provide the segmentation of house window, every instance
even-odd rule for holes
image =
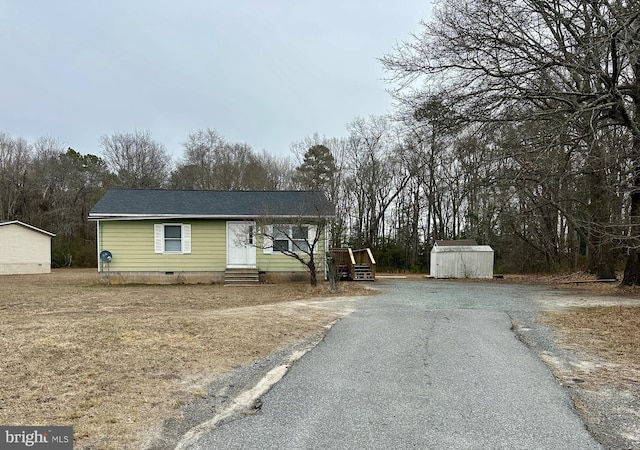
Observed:
[[[273,252],[283,252],[308,253],[310,237],[309,232],[309,226],[285,225],[274,225],[273,230]]]
[[[302,252],[309,253],[309,226],[293,226],[291,232],[292,242],[292,251],[297,252]]]
[[[154,231],[155,253],[164,254],[191,254],[191,225],[189,224],[167,223],[169,224],[154,224]]]
[[[289,249],[288,229],[285,225],[277,225],[273,227],[273,251],[278,252],[288,251]]]
[[[182,225],[164,225],[164,252],[176,252],[178,253],[182,252]]]

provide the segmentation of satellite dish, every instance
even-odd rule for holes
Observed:
[[[100,252],[99,257],[100,261],[107,264],[107,284],[110,285],[110,271],[109,269],[110,263],[112,259],[112,254],[109,250],[104,250]]]
[[[112,259],[112,255],[110,251],[106,250],[103,250],[100,254],[99,256],[101,261],[106,263],[110,263]]]

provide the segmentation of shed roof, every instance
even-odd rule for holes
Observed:
[[[489,252],[493,253],[494,251],[490,246],[486,245],[478,245],[456,246],[438,246],[434,245],[432,248],[431,253],[461,253],[484,252]]]
[[[187,190],[137,189],[111,189],[99,200],[89,213],[89,220],[110,219],[166,218],[173,217],[218,218],[300,217],[326,217],[334,215],[334,209],[322,192],[316,191],[221,191]]]
[[[476,246],[478,245],[476,240],[469,239],[467,240],[459,239],[461,240],[436,240],[434,244],[436,246]]]
[[[10,221],[0,222],[0,226],[14,225],[18,225],[32,230],[55,238],[55,234],[41,229],[23,222],[16,220],[12,220],[14,221]]]

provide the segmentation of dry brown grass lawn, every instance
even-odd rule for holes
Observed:
[[[588,303],[596,306],[568,308],[564,310],[542,313],[540,317],[541,322],[553,328],[561,346],[582,356],[588,361],[593,363],[586,366],[581,372],[568,375],[584,381],[584,388],[598,389],[607,386],[613,386],[640,392],[640,306],[633,306],[624,303],[616,305],[616,299],[640,299],[640,287],[622,287],[619,282],[607,283],[596,282],[593,275],[582,273],[574,273],[561,276],[555,275],[525,276],[509,276],[510,281],[544,285],[576,293]],[[606,303],[602,299],[608,299],[605,306],[597,303]],[[622,274],[617,275],[621,280]]]
[[[581,372],[573,375],[584,381],[584,389],[599,389],[612,386],[622,389],[640,391],[640,307],[624,306],[581,308],[562,313],[543,313],[542,322],[554,328],[562,346],[594,362]]]
[[[159,427],[163,419],[180,415],[180,406],[189,399],[203,394],[206,386],[222,373],[267,355],[279,348],[322,332],[325,326],[340,316],[341,312],[326,302],[305,300],[330,296],[326,284],[315,289],[305,284],[285,284],[230,288],[217,285],[104,286],[94,270],[58,270],[44,276],[0,276],[0,425],[74,425],[75,448],[139,448],[142,434]],[[362,285],[342,283],[340,295],[361,295],[367,292]]]

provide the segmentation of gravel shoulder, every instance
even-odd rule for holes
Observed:
[[[289,368],[297,358],[315,346],[325,333],[310,337],[305,340],[278,350],[265,357],[233,370],[209,385],[205,394],[191,401],[182,408],[182,414],[180,418],[172,418],[165,421],[160,436],[154,437],[144,447],[150,450],[166,450],[180,448],[198,438],[201,434],[214,429],[226,421],[231,420],[238,416],[254,414],[260,407],[259,395],[270,388],[273,382],[278,382],[279,378],[265,383],[268,374],[279,367]],[[256,396],[247,396],[247,394],[258,386],[263,386],[263,390],[256,390]]]

